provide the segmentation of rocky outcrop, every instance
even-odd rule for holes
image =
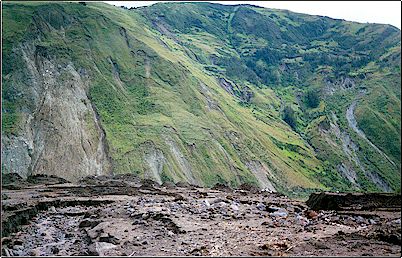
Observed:
[[[276,192],[276,190],[272,183],[268,180],[268,176],[272,176],[272,173],[271,173],[266,165],[257,160],[253,160],[245,163],[247,167],[255,176],[257,178],[261,188],[272,192]]]
[[[233,96],[237,97],[243,103],[250,103],[250,102],[254,95],[253,91],[247,86],[243,86],[241,87],[235,84],[233,84],[229,81],[224,78],[219,78],[218,81],[220,86],[226,91]]]
[[[358,145],[353,141],[351,137],[346,131],[341,129],[337,122],[338,119],[333,112],[331,117],[328,130],[321,127],[320,129],[321,133],[329,144],[334,147],[338,148],[338,145],[331,139],[330,135],[332,135],[337,139],[338,139],[342,146],[341,147],[345,156],[347,157],[348,161],[344,161],[340,164],[337,165],[337,169],[340,174],[354,185],[359,186],[359,178],[355,170],[351,164],[354,164],[354,168],[360,169],[366,177],[374,183],[378,188],[388,192],[392,190],[388,183],[380,176],[377,172],[367,168],[361,161],[358,155],[360,151]]]
[[[194,176],[191,165],[185,156],[184,156],[176,142],[170,137],[169,136],[165,136],[165,142],[169,147],[171,153],[178,165],[181,171],[184,175],[186,179],[186,181],[190,183],[195,185],[199,184],[199,183]]]
[[[220,86],[226,91],[230,94],[234,96],[234,88],[232,84],[224,78],[219,78],[219,80],[218,81]]]
[[[14,51],[20,54],[19,58],[23,59],[23,65],[20,72],[27,74],[27,80],[23,82],[23,88],[28,89],[23,97],[26,102],[26,111],[22,113],[22,121],[17,135],[4,135],[2,150],[2,164],[6,172],[12,172],[20,174],[24,178],[35,174],[58,175],[70,181],[76,181],[82,177],[90,175],[101,175],[111,173],[111,164],[108,158],[105,134],[95,110],[87,94],[89,86],[90,77],[84,69],[78,69],[70,62],[61,63],[56,58],[50,57],[34,44],[25,44],[20,46]],[[18,73],[13,73],[10,78],[17,77],[12,80],[16,84]]]
[[[144,156],[144,160],[147,165],[148,165],[148,169],[145,173],[145,177],[148,178],[153,178],[157,183],[162,184],[161,176],[163,169],[163,167],[166,163],[166,159],[162,151],[155,146],[152,142],[147,142],[144,146],[145,151]]]
[[[213,95],[211,91],[204,83],[200,82],[200,93],[204,96],[207,103],[207,105],[206,106],[208,111],[215,110],[219,111],[222,113],[223,113],[220,107],[218,102],[215,99],[214,101]]]
[[[124,27],[120,27],[119,29],[120,35],[124,38],[127,45],[127,47],[131,48],[130,42],[128,37],[126,29]]]
[[[357,182],[358,178],[356,173],[353,169],[353,168],[343,163],[342,163],[337,166],[338,173],[339,171],[340,173],[343,177],[348,179],[352,184],[357,185],[359,184]]]
[[[337,91],[350,89],[355,87],[355,83],[356,84],[354,79],[346,76],[347,77],[342,77],[336,80],[328,79],[326,79],[324,83],[325,83],[324,92],[327,95],[332,95]]]

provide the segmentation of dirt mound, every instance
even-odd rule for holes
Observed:
[[[57,184],[70,183],[70,182],[62,178],[53,175],[35,174],[37,175],[32,175],[28,177],[27,182],[34,184],[43,184],[50,185]]]
[[[79,183],[83,184],[92,185],[102,185],[102,183],[108,180],[110,180],[113,178],[109,176],[87,176],[80,180]]]
[[[319,193],[312,193],[306,203],[311,209],[316,210],[365,210],[386,209],[401,210],[401,194],[385,193],[341,193],[332,193],[323,192]]]
[[[14,173],[8,173],[6,174],[2,174],[2,188],[4,189],[17,190],[22,188],[28,186],[28,182],[19,175],[20,174]]]
[[[193,186],[187,182],[180,181],[176,183],[177,188],[178,187],[185,188],[190,188]]]
[[[225,184],[220,183],[216,183],[212,188],[214,190],[218,190],[226,192],[230,192],[233,190],[230,187]]]
[[[174,189],[176,186],[173,182],[167,181],[163,183],[162,186],[167,188],[168,189]]]
[[[244,183],[242,184],[237,188],[240,190],[242,190],[247,191],[252,193],[256,193],[260,192],[260,189],[256,186],[248,183]]]
[[[155,188],[159,186],[160,185],[156,182],[150,179],[143,179],[141,182],[141,188],[144,189],[154,190]]]
[[[113,176],[113,179],[117,180],[121,180],[135,183],[141,183],[141,177],[140,179],[137,175],[130,173],[126,173],[128,174],[118,174]]]
[[[2,174],[2,183],[3,185],[7,184],[16,183],[23,181],[23,179],[19,174],[15,173],[9,173],[5,174]]]
[[[391,223],[381,227],[382,226],[377,226],[375,230],[374,231],[369,233],[367,236],[368,239],[375,239],[392,244],[399,245],[401,245],[401,227],[396,227],[391,224],[392,222]],[[396,224],[395,221],[394,224]]]

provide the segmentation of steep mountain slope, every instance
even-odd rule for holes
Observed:
[[[130,10],[99,3],[7,3],[3,5],[2,173],[17,172],[25,176],[32,174],[55,174],[76,182],[83,175],[117,173],[136,173],[159,181],[185,181],[195,184],[210,186],[218,182],[226,182],[233,186],[246,182],[271,190],[292,193],[307,189],[374,190],[396,190],[400,185],[400,32],[389,25],[366,25],[249,6],[227,6],[203,3],[166,3]],[[347,121],[354,121],[366,137],[361,136]]]

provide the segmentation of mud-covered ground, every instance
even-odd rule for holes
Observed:
[[[52,185],[45,185],[46,180],[39,180],[18,186],[2,188],[2,256],[85,255],[135,256],[139,255],[188,256],[312,256],[401,256],[401,218],[400,211],[311,211],[304,202],[293,200],[279,194],[242,190],[233,190],[222,187],[215,189],[208,189],[185,185],[175,186],[171,185],[159,186],[149,181],[143,181],[129,177],[115,178],[89,178],[78,184],[52,182]]]

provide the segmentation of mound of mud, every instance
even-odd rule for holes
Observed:
[[[187,182],[184,182],[180,181],[176,183],[177,188],[178,187],[190,189],[195,189],[196,186],[193,185]]]
[[[234,189],[232,189],[228,186],[225,184],[220,183],[216,183],[212,188],[213,190],[217,190],[222,191],[230,192]]]
[[[141,178],[140,178],[136,175],[131,173],[127,173],[125,174],[118,174],[113,176],[113,179],[116,180],[120,180],[128,182],[137,183],[141,183]]]
[[[4,185],[8,184],[17,183],[23,181],[23,179],[19,174],[15,173],[9,173],[5,174],[2,174],[2,184]]]
[[[168,189],[174,189],[176,186],[173,182],[167,181],[163,183],[162,186],[167,188]]]
[[[358,256],[367,255],[400,257],[401,213],[393,211],[326,211],[310,212],[304,202],[265,192],[254,193],[243,191],[229,192],[198,187],[196,192],[183,187],[163,188],[151,180],[144,180],[143,185],[135,184],[125,187],[113,187],[102,185],[89,185],[69,184],[50,186],[43,184],[19,190],[3,190],[2,195],[2,256],[84,256],[88,255],[111,256],[251,256],[324,256],[329,253],[335,256]],[[106,182],[119,181],[107,176]],[[257,190],[254,187],[244,189]]]
[[[244,183],[242,184],[237,188],[240,190],[247,191],[252,193],[256,193],[260,192],[260,189],[256,186],[248,183]]]
[[[140,189],[152,191],[153,191],[160,187],[159,183],[154,181],[150,179],[142,179],[141,182]]]
[[[9,173],[5,174],[2,174],[2,188],[4,189],[17,190],[22,188],[28,186],[28,184],[19,174],[15,173]]]
[[[82,178],[79,182],[80,184],[93,185],[100,185],[105,181],[112,179],[110,176],[89,176]]]
[[[319,193],[312,193],[306,203],[311,209],[316,210],[371,210],[382,209],[401,210],[401,194],[387,193],[332,193],[323,192]]]
[[[27,182],[31,183],[32,184],[44,184],[48,185],[59,184],[70,183],[70,182],[62,178],[53,175],[35,174],[37,175],[32,175],[28,177]]]

